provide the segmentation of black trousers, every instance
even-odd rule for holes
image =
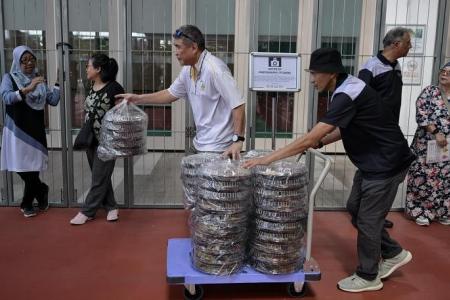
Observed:
[[[87,195],[81,211],[86,217],[94,217],[98,209],[101,207],[108,211],[118,208],[114,195],[114,191],[112,185],[111,177],[113,173],[115,164],[115,160],[111,160],[105,162],[98,158],[97,151],[97,147],[92,148],[88,148],[86,152],[89,164],[92,174],[92,181],[90,190]]]
[[[388,259],[397,255],[402,251],[402,247],[394,240],[390,238],[389,234],[384,227],[384,221],[392,205],[396,195],[399,184],[403,182],[407,172],[407,169],[387,179],[375,180],[367,180],[363,178],[359,169],[355,174],[353,182],[352,190],[347,203],[347,209],[351,215],[352,219],[352,224],[356,227],[358,232],[357,241],[357,248],[359,263],[356,272],[357,275],[367,280],[374,280],[378,273],[378,264],[381,258]]]
[[[39,202],[42,196],[45,191],[45,184],[41,182],[38,171],[33,171],[31,172],[16,172],[21,178],[25,184],[22,203],[20,204],[21,208],[32,208],[35,197]]]

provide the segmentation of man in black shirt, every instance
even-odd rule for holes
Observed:
[[[358,77],[375,90],[379,94],[386,112],[392,113],[392,116],[398,124],[399,120],[402,94],[402,85],[403,87],[401,68],[397,60],[398,59],[407,55],[411,47],[411,30],[403,27],[397,27],[390,30],[383,39],[383,50],[378,52],[377,56],[371,58],[365,63],[359,73]]]
[[[366,62],[360,71],[358,77],[375,90],[379,94],[383,104],[383,108],[388,114],[392,114],[392,118],[398,123],[400,114],[402,91],[403,84],[402,79],[401,69],[397,59],[407,56],[411,46],[411,38],[412,30],[401,27],[395,27],[386,34],[383,40],[383,50],[378,52],[377,56],[373,57]],[[392,227],[393,223],[386,219],[384,226],[388,228]]]
[[[344,291],[357,292],[382,289],[383,285],[381,279],[386,278],[394,271],[411,260],[412,255],[391,238],[383,226],[384,220],[392,205],[399,185],[404,180],[407,171],[414,157],[397,123],[389,116],[384,113],[378,94],[359,79],[345,73],[340,54],[336,49],[321,48],[312,53],[309,70],[314,87],[320,92],[327,91],[333,92],[329,109],[324,117],[309,133],[286,146],[264,157],[243,162],[243,167],[252,167],[259,164],[266,165],[274,161],[303,152],[311,147],[319,147],[341,139],[350,159],[357,168],[348,207],[353,223],[358,231],[358,240],[357,244],[359,263],[355,274],[340,281],[337,286]]]

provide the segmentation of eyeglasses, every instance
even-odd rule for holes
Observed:
[[[195,40],[195,39],[181,31],[180,29],[177,29],[174,34],[175,39],[176,38],[179,38],[183,36],[184,37],[192,41],[193,42],[198,43]]]
[[[28,59],[24,59],[20,60],[21,64],[22,64],[26,65],[30,63],[34,63],[36,62],[36,58],[32,57]]]
[[[450,74],[450,70],[447,70],[441,69],[439,73],[440,75],[449,76]]]

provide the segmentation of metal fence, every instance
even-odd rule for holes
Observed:
[[[400,25],[408,26],[417,32],[414,42],[414,49],[407,58],[401,60],[404,72],[410,72],[408,66],[415,65],[414,73],[404,83],[402,108],[400,124],[404,133],[410,141],[415,129],[415,100],[421,89],[432,82],[436,67],[442,59],[447,46],[449,1],[431,0],[319,0],[250,0],[243,2],[232,0],[121,0],[107,1],[81,0],[77,1],[61,0],[1,0],[0,35],[0,70],[4,73],[10,69],[13,48],[22,44],[30,46],[37,54],[39,68],[50,84],[55,81],[58,72],[66,77],[64,87],[64,100],[57,108],[46,108],[46,124],[49,149],[49,169],[41,174],[42,179],[50,185],[50,200],[54,206],[78,206],[83,202],[90,186],[90,172],[85,153],[72,151],[71,144],[81,125],[83,114],[83,101],[89,87],[85,73],[85,65],[92,52],[104,52],[118,60],[120,72],[118,79],[129,92],[148,93],[168,88],[181,69],[173,54],[171,33],[182,24],[196,24],[205,34],[207,48],[227,63],[230,69],[240,80],[244,95],[248,95],[248,145],[260,149],[270,149],[272,145],[270,132],[275,128],[276,144],[279,148],[305,133],[326,111],[328,95],[318,95],[308,88],[308,76],[302,73],[302,91],[295,93],[250,92],[245,85],[248,68],[239,57],[248,55],[251,51],[300,53],[304,66],[308,63],[310,53],[317,47],[333,47],[341,50],[344,64],[349,73],[356,74],[361,64],[380,49],[380,40],[389,27]],[[147,136],[149,153],[144,156],[117,161],[113,177],[113,183],[118,203],[128,207],[180,207],[182,203],[179,163],[191,144],[195,127],[188,103],[181,99],[170,105],[150,105],[142,107],[149,117]],[[346,155],[341,143],[323,149],[334,158],[334,165],[318,193],[316,207],[323,209],[343,209],[351,187],[355,168]],[[23,187],[22,182],[15,173],[1,172],[1,205],[16,205],[21,201]],[[394,207],[402,208],[405,190],[403,185],[399,190]],[[322,167],[318,161],[311,170],[312,179]],[[237,17],[238,13],[247,17],[246,23]],[[274,112],[271,102],[276,101]],[[276,113],[276,122],[271,118]],[[243,52],[242,45],[247,45]]]

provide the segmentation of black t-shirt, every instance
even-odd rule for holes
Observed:
[[[91,88],[86,98],[85,105],[85,109],[86,113],[94,117],[95,120],[93,124],[94,131],[98,139],[99,137],[102,120],[107,111],[114,107],[115,103],[115,97],[116,95],[124,93],[124,89],[119,83],[115,81],[111,81],[105,85],[101,90],[95,91]]]
[[[387,113],[391,112],[394,119],[397,124],[399,120],[402,96],[402,86],[403,86],[401,70],[400,66],[397,60],[392,63],[383,56],[380,51],[376,57],[373,57],[366,62],[360,71],[358,77],[377,92],[378,92],[383,103],[383,107]]]
[[[338,79],[337,87],[332,96],[329,109],[321,122],[339,127],[345,149],[350,159],[362,173],[364,179],[387,179],[408,167],[414,159],[414,155],[410,150],[406,140],[398,125],[389,115],[384,112],[378,94],[361,80],[351,75],[341,74]]]

